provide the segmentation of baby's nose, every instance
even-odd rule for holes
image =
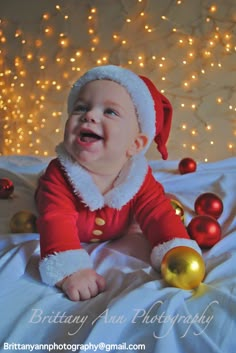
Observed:
[[[86,121],[95,123],[99,122],[101,118],[98,110],[96,109],[91,109],[89,110],[88,110],[84,116]]]

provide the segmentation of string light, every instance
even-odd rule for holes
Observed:
[[[212,5],[210,8],[210,12],[216,12],[217,10],[217,9],[216,5]]]
[[[40,32],[33,36],[23,24],[17,24],[9,19],[0,20],[0,108],[2,120],[0,127],[3,127],[0,143],[0,154],[32,154],[48,156],[54,152],[54,143],[45,143],[52,134],[59,142],[63,132],[60,126],[66,98],[70,85],[79,74],[91,66],[109,63],[116,63],[144,73],[153,75],[153,81],[160,85],[161,92],[167,94],[173,102],[176,122],[182,135],[178,146],[186,151],[200,157],[201,149],[199,144],[203,141],[212,147],[211,158],[204,152],[202,157],[206,163],[212,158],[215,149],[219,144],[214,127],[217,120],[205,113],[203,107],[206,101],[204,96],[204,84],[221,70],[221,76],[227,69],[224,59],[236,54],[236,49],[232,28],[233,19],[218,20],[217,15],[221,10],[222,5],[210,4],[203,0],[207,16],[198,19],[202,22],[204,30],[201,36],[193,25],[182,25],[177,16],[174,21],[168,8],[165,13],[160,13],[156,24],[144,0],[137,0],[135,7],[129,6],[122,14],[124,27],[109,28],[111,47],[107,48],[104,42],[104,34],[99,31],[104,18],[104,12],[99,10],[101,5],[88,8],[81,4],[88,22],[80,26],[81,31],[87,31],[88,41],[78,45],[74,36],[73,8],[69,9],[63,5],[54,3],[54,9],[41,14]],[[225,84],[226,94],[220,91],[214,95],[214,102],[209,102],[209,106],[214,106],[216,112],[220,109],[224,113],[234,117],[226,122],[235,122],[236,107],[233,101],[235,90],[233,86]],[[224,143],[225,153],[231,155],[235,153],[235,144],[236,128],[231,131],[230,139]],[[187,13],[188,2],[177,0],[172,4]],[[217,84],[212,80],[212,92],[216,92]],[[181,79],[175,83],[174,73]],[[162,30],[163,25],[164,42],[161,38]]]
[[[49,20],[50,16],[49,13],[45,13],[44,15],[43,13],[43,19],[45,20]]]

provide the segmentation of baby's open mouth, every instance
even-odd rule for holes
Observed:
[[[102,137],[97,134],[93,132],[87,131],[81,131],[80,134],[80,140],[84,142],[93,142],[103,139]]]

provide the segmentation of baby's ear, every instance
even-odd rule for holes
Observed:
[[[139,133],[136,137],[132,144],[129,148],[127,152],[127,155],[130,157],[142,151],[146,146],[148,142],[148,138],[145,134],[141,133]]]

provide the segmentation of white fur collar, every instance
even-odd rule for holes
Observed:
[[[105,206],[117,209],[120,209],[132,199],[139,190],[147,173],[148,165],[146,158],[141,154],[132,157],[120,174],[115,183],[114,188],[104,195],[102,195],[89,173],[82,167],[72,159],[65,149],[62,143],[57,146],[56,151],[60,162],[67,176],[73,187],[75,194],[80,196],[85,204],[86,204],[92,212]]]

